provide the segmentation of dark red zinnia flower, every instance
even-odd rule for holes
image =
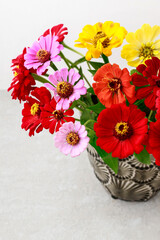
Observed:
[[[155,106],[156,100],[156,95],[158,90],[160,90],[160,60],[156,57],[152,57],[152,59],[146,60],[145,63],[138,66],[137,69],[142,75],[140,75],[136,73],[133,74],[132,77],[133,84],[138,87],[142,87],[143,88],[139,88],[136,92],[136,98],[139,99],[145,99],[144,103],[145,103],[146,106],[152,110],[156,110]]]
[[[148,140],[148,144],[147,148],[148,152],[154,156],[156,160],[155,162],[159,167],[160,165],[160,119],[155,122],[151,122],[150,125],[149,136]]]
[[[42,36],[44,36],[44,37],[48,35],[49,34],[51,34],[53,37],[53,35],[58,37],[57,41],[60,42],[62,42],[64,39],[65,35],[69,34],[68,33],[68,31],[67,27],[63,27],[63,24],[58,24],[60,25],[53,26],[52,28],[45,31]]]
[[[44,87],[39,87],[41,88],[35,88],[31,93],[32,97],[30,96],[26,96],[26,103],[24,103],[24,107],[22,111],[22,115],[23,115],[21,128],[27,130],[25,131],[29,130],[29,136],[35,135],[34,134],[35,130],[38,133],[43,130],[43,128],[40,117],[41,111],[41,107],[44,107],[45,104],[51,101],[51,95],[49,91]]]
[[[13,90],[11,95],[12,97],[12,99],[19,99],[20,102],[26,100],[26,96],[28,96],[31,90],[33,90],[35,87],[35,81],[32,75],[31,74],[32,72],[36,72],[33,69],[29,70],[24,67],[24,55],[26,52],[26,48],[24,48],[23,53],[18,56],[17,58],[12,60],[12,66],[10,67],[14,67],[12,70],[14,74],[14,77],[9,88],[8,87],[8,91]]]
[[[112,108],[104,109],[99,115],[97,121],[94,125],[94,129],[98,138],[97,141],[97,145],[99,146],[108,153],[112,152],[112,157],[117,157],[121,159],[133,154],[134,152],[138,154],[143,150],[143,145],[146,140],[148,128],[147,124],[148,120],[145,116],[145,113],[138,109],[136,105],[131,105],[128,107],[124,104],[115,104],[110,107]]]
[[[156,119],[160,119],[160,90],[157,91],[156,105],[156,111],[157,109],[156,116],[155,114]]]
[[[57,104],[54,98],[51,98],[53,99],[42,108],[40,109],[42,110],[41,114],[41,118],[42,124],[44,128],[49,129],[49,131],[52,135],[55,131],[57,132],[62,125],[62,124],[66,122],[70,122],[70,121],[74,123],[75,121],[76,120],[72,117],[71,117],[74,113],[75,112],[71,109],[67,110],[60,109],[62,110],[57,110],[56,108],[56,104]]]

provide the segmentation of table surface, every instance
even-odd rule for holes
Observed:
[[[12,100],[10,94],[5,91],[0,91],[0,240],[91,240],[156,240],[160,240],[160,193],[147,202],[128,202],[112,199],[108,192],[105,191],[94,175],[87,156],[87,152],[82,153],[78,158],[72,158],[69,156],[65,156],[54,147],[53,136],[46,130],[33,137],[29,137],[27,132],[21,129],[21,110],[23,106],[18,101]]]

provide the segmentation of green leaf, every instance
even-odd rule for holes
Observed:
[[[81,96],[80,100],[87,104],[88,106],[93,105],[92,99],[90,93],[88,93],[86,94]]]
[[[142,100],[138,100],[133,104],[137,105],[138,108],[142,111],[146,113],[147,116],[150,112],[150,109],[147,107],[146,106],[144,102],[144,99],[140,99]]]
[[[97,149],[97,151],[103,160],[116,174],[118,173],[118,169],[119,165],[118,162],[118,158],[114,158],[112,157],[112,153],[107,153],[99,147],[97,146],[99,149]]]
[[[92,94],[95,95],[94,91],[92,87],[91,87],[87,89],[87,92]]]
[[[105,64],[109,63],[109,60],[107,56],[103,54],[102,53],[102,57]]]
[[[91,119],[96,120],[97,120],[97,114],[90,110],[86,109],[84,110],[83,110],[80,120],[82,125],[86,122]]]
[[[80,65],[79,72],[79,73],[83,79],[83,74],[82,67]]]
[[[97,146],[96,142],[97,138],[94,131],[93,130],[89,130],[88,133],[89,138],[90,136],[90,143],[96,150],[105,163],[117,174],[118,172],[118,158],[113,158],[111,153],[108,153],[106,152],[98,146]]]
[[[73,68],[74,67],[81,63],[85,62],[87,60],[85,59],[87,58],[83,57],[79,59],[73,63],[71,67]]]
[[[93,128],[94,130],[94,123],[97,121],[90,119],[92,120],[88,120],[87,123],[86,121],[84,125],[88,128],[92,130]]]
[[[96,71],[97,70],[87,70],[94,76],[96,72]]]
[[[72,104],[69,109],[72,109],[78,105],[77,100],[75,100]]]
[[[134,153],[135,156],[141,163],[146,164],[150,164],[151,162],[150,155],[147,151],[145,147],[142,152],[139,154]]]
[[[136,73],[140,75],[143,75],[135,69],[133,69],[130,71],[130,75],[134,75],[132,74]]]
[[[87,108],[93,111],[98,114],[104,109],[106,109],[106,107],[100,102],[95,105],[89,107]]]
[[[89,61],[89,64],[96,70],[97,70],[104,65],[104,63],[98,62]]]

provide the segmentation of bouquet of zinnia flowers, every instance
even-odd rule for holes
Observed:
[[[87,52],[85,56],[64,43],[64,39],[68,32],[67,28],[60,24],[49,29],[35,41],[31,47],[24,48],[23,52],[17,58],[12,60],[12,69],[14,77],[8,91],[12,90],[12,98],[24,102],[24,107],[22,111],[22,128],[29,132],[29,136],[33,136],[35,132],[38,133],[47,128],[51,134],[55,134],[54,138],[55,146],[59,148],[61,152],[72,157],[77,156],[87,148],[88,144],[93,146],[106,164],[116,172],[118,171],[118,159],[126,158],[134,153],[139,161],[148,164],[150,163],[150,154],[154,155],[156,164],[160,166],[160,50],[160,39],[156,40],[160,33],[160,26],[151,27],[149,24],[145,24],[139,29],[135,33],[131,32],[127,33],[126,29],[119,24],[110,21],[93,25],[86,25],[80,34],[75,46],[81,48],[86,48]],[[128,44],[124,45],[121,52],[121,57],[127,60],[129,66],[136,67],[129,72],[127,68],[121,69],[117,63],[111,64],[108,58],[112,53],[112,48],[116,48],[121,46],[125,38]],[[80,56],[75,62],[71,61],[63,52],[64,48],[74,52]],[[87,79],[81,66],[84,62],[88,65],[88,70],[93,78],[94,82],[91,86],[91,81]],[[65,68],[59,69],[56,67],[58,61],[64,61]],[[79,120],[73,116],[75,108],[81,112]],[[44,86],[36,87],[36,81],[39,81]],[[92,57],[100,60],[92,61]]]

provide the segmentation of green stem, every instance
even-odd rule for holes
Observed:
[[[77,106],[73,107],[82,112],[83,112],[83,109],[82,109]]]
[[[93,130],[85,126],[85,129],[90,131],[90,130],[94,131]]]
[[[57,71],[58,69],[52,61],[51,60],[50,65],[53,69],[53,70]]]
[[[93,120],[90,119],[88,120],[84,123],[85,126],[89,123],[94,121],[95,123],[96,121],[92,119]]]
[[[68,60],[61,51],[59,54],[66,64],[69,69],[70,69],[70,65]]]
[[[87,60],[87,64],[90,71],[91,69],[89,62]]]
[[[49,81],[41,76],[38,75],[34,73],[30,74],[32,75],[34,79],[42,83],[50,83],[51,84]]]
[[[148,117],[148,121],[149,121],[153,113],[153,110],[151,110],[149,116]]]
[[[77,100],[77,104],[81,105],[82,107],[86,108],[87,106],[83,101],[79,100]]]
[[[77,121],[81,121],[79,119],[75,118],[73,118]]]
[[[92,87],[88,80],[87,79],[83,72],[82,71],[82,76],[85,80],[89,86],[90,87]],[[72,62],[68,59],[67,59],[71,65],[74,63]],[[79,72],[80,69],[80,67],[79,69],[76,65],[75,67]]]
[[[63,42],[62,41],[62,45],[66,48],[78,54],[79,54],[79,55],[84,57],[85,56],[81,53],[70,47],[66,44]]]

